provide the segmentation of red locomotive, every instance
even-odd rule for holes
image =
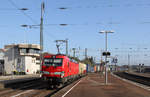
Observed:
[[[79,76],[79,64],[73,60],[68,57],[64,55],[59,54],[57,55],[52,55],[46,54],[48,55],[44,55],[44,57],[42,65],[42,77],[49,82],[50,86],[63,84],[67,82],[68,81],[75,79]]]

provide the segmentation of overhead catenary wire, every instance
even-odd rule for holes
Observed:
[[[34,20],[34,19],[24,12],[25,11],[20,10],[23,14],[25,16],[29,19],[35,24],[37,24],[39,23]],[[17,9],[20,9],[19,6],[14,3],[13,0],[8,0],[11,4],[12,5]]]

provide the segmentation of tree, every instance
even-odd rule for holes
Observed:
[[[83,63],[88,64],[92,66],[96,65],[95,64],[93,57],[89,57],[91,58],[86,58],[82,60]]]

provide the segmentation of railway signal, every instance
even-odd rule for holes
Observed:
[[[103,56],[110,56],[112,54],[109,52],[103,52],[103,54],[102,52]]]

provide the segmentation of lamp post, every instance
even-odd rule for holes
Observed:
[[[128,72],[130,72],[130,55],[128,53]]]
[[[76,53],[76,48],[72,48],[73,52],[73,56],[75,59]]]
[[[37,25],[21,25],[22,27],[26,27],[33,28],[39,26],[40,26],[40,69],[41,69],[43,57],[43,48],[44,50],[43,45],[43,20],[45,7],[44,0],[41,4],[41,12],[40,25],[39,24]],[[66,39],[65,43],[66,41],[66,55],[68,55],[68,39]],[[62,7],[58,9],[63,10],[67,9],[68,8]],[[29,9],[25,8],[21,8],[20,10],[24,11]],[[58,24],[61,26],[65,26],[68,24]]]
[[[103,34],[104,32],[105,34],[105,52],[107,52],[107,34],[110,33],[114,33],[114,31],[100,31],[99,33]],[[107,70],[107,55],[105,55],[105,85],[109,84],[108,83],[108,79]]]
[[[128,72],[132,71],[131,70],[131,63],[130,65],[131,61],[130,58],[131,60],[131,53],[130,55],[128,51]],[[132,48],[128,48],[131,50],[132,50]]]

